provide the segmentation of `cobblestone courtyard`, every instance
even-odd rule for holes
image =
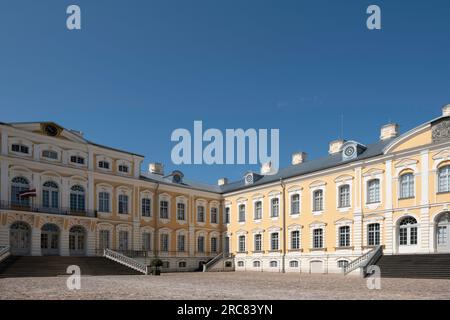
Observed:
[[[450,299],[450,280],[385,279],[381,280],[382,290],[367,290],[366,281],[356,276],[326,275],[249,273],[180,273],[164,274],[159,277],[153,276],[133,276],[83,277],[81,281],[81,291],[69,291],[66,286],[67,277],[41,278],[18,278],[0,279],[0,299],[151,299],[187,299],[191,300],[202,299],[247,299],[251,300],[268,299],[395,299]]]

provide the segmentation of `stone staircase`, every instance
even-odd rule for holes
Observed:
[[[375,264],[380,267],[382,277],[389,278],[407,278],[430,279],[450,279],[450,254],[417,254],[413,255],[383,255]]]
[[[81,275],[101,276],[112,275],[141,275],[143,274],[126,266],[111,260],[104,257],[87,257],[33,256],[10,256],[0,263],[0,278],[25,277],[40,277],[69,276],[66,272],[68,266],[73,265],[79,266],[81,270]]]

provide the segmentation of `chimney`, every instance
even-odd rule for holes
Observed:
[[[329,145],[329,153],[330,155],[335,154],[341,151],[342,147],[345,142],[344,140],[340,139],[332,141],[331,141]]]
[[[442,116],[446,117],[450,116],[450,104],[445,105],[442,109]]]
[[[398,124],[392,123],[382,126],[380,134],[380,139],[382,140],[386,140],[392,138],[397,137],[399,133],[399,128]]]
[[[297,165],[302,163],[306,161],[307,157],[307,153],[303,152],[297,152],[292,154],[292,162],[291,160],[292,165]]]
[[[270,173],[272,169],[272,164],[271,162],[267,162],[267,163],[262,164],[260,172],[261,175],[266,175]]]
[[[218,186],[222,186],[228,184],[228,179],[226,178],[221,178],[219,179],[218,180]]]
[[[163,164],[159,163],[150,163],[149,166],[149,172],[154,174],[163,175],[164,173]]]

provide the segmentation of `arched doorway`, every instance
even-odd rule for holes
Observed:
[[[58,227],[54,224],[45,224],[41,230],[41,254],[46,256],[53,255],[59,255],[60,239],[60,231]]]
[[[10,227],[10,250],[12,255],[29,255],[31,247],[31,229],[26,223],[22,222],[14,222]]]
[[[75,256],[81,256],[86,254],[86,233],[84,228],[80,226],[75,226],[70,229],[69,234],[69,251],[70,255]]]
[[[398,243],[399,253],[413,253],[417,251],[418,241],[418,224],[416,219],[411,216],[407,216],[399,221],[398,230]]]
[[[450,212],[444,212],[437,217],[436,222],[436,244],[437,252],[450,252],[449,229],[450,231]]]

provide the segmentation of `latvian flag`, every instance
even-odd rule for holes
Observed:
[[[23,198],[36,197],[37,193],[36,194],[36,189],[28,189],[30,190],[25,190],[20,192],[19,195],[20,198]]]

